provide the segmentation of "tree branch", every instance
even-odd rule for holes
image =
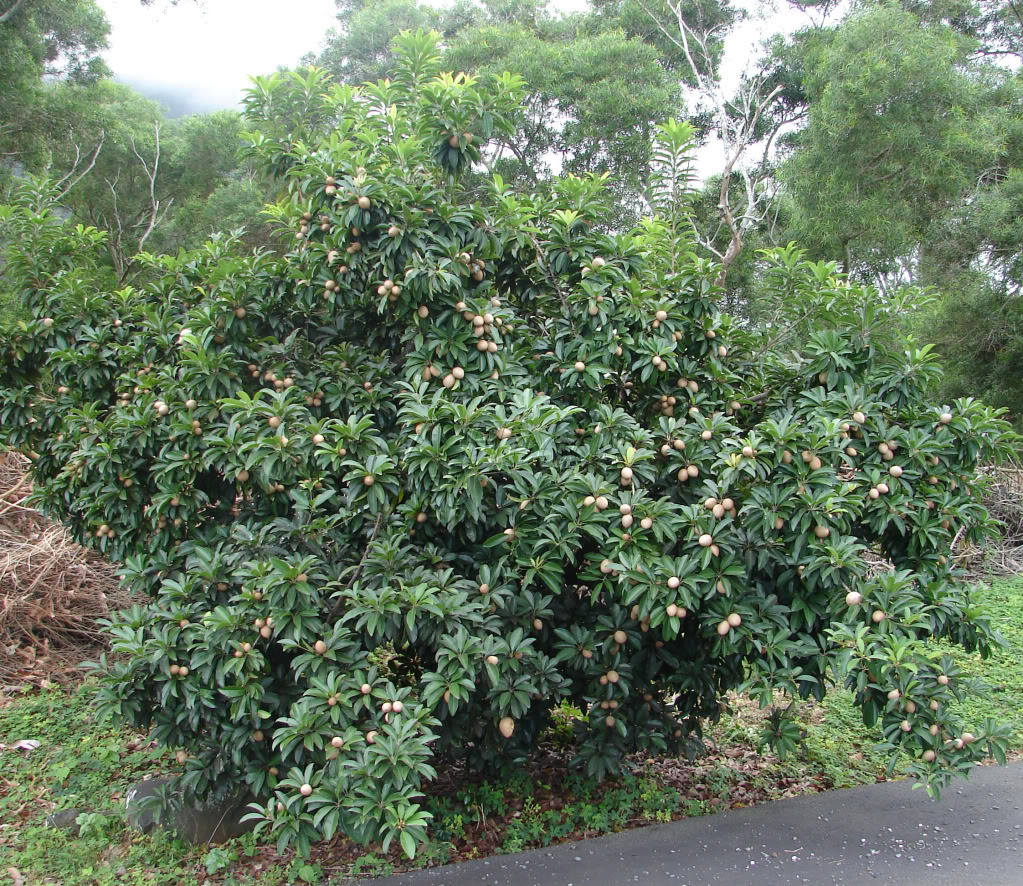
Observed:
[[[155,183],[159,168],[160,154],[160,123],[154,123],[155,143],[155,153],[152,171],[150,171],[148,165],[137,150],[132,139],[131,143],[132,149],[142,165],[149,182],[150,210],[148,225],[138,244],[137,251],[141,251],[145,242],[152,232],[157,222],[161,202],[155,198]]]
[[[81,152],[79,146],[75,143],[76,158],[69,172],[63,177],[55,182],[55,187],[60,189],[56,199],[62,200],[78,182],[94,168],[97,159],[105,140],[105,131],[100,129],[100,139],[92,153],[86,166],[65,188],[61,186],[74,176],[80,161]]]

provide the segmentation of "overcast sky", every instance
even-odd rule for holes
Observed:
[[[294,65],[303,53],[320,48],[324,32],[336,22],[334,0],[205,0],[200,4],[184,0],[174,7],[164,0],[146,8],[137,0],[98,0],[111,22],[110,50],[105,55],[115,77],[162,101],[175,113],[200,112],[236,106],[251,75],[270,73],[281,65]]]
[[[162,102],[174,116],[237,106],[250,76],[269,73],[282,65],[293,66],[303,54],[322,48],[326,31],[336,23],[334,0],[202,0],[182,0],[176,7],[167,0],[156,0],[155,6],[143,7],[138,0],[98,0],[110,20],[112,31],[106,59],[117,79]],[[806,17],[782,3],[782,10],[744,22],[730,35],[726,45],[725,86],[733,86],[754,55],[761,37],[781,31],[787,32],[806,24]],[[699,158],[700,173],[720,167],[719,153],[706,147]],[[554,6],[565,11],[584,8],[586,0],[555,0]]]

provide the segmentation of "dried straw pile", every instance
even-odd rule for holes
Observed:
[[[0,454],[0,684],[66,675],[84,659],[92,656],[103,639],[95,620],[131,603],[127,595],[120,587],[111,565],[77,545],[60,526],[53,524],[23,503],[31,489],[25,473],[28,460],[16,453]]]
[[[990,479],[990,484],[984,493],[983,503],[992,517],[1001,522],[1001,538],[986,540],[982,549],[975,546],[961,543],[955,550],[954,557],[957,564],[970,572],[972,577],[983,578],[990,576],[1013,576],[1023,574],[1023,467],[1011,464],[986,468],[985,472]]]

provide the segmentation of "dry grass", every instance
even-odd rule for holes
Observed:
[[[992,517],[1001,523],[1001,539],[987,539],[982,546],[961,542],[958,534],[953,544],[953,561],[973,578],[1011,577],[1023,574],[1023,467],[1013,464],[999,466],[990,466],[983,469],[990,482],[984,492],[983,503]]]
[[[131,602],[117,581],[112,566],[76,544],[62,527],[53,524],[23,503],[31,490],[26,474],[27,459],[14,453],[0,454],[0,683],[59,678],[66,675],[103,640],[95,621]]]

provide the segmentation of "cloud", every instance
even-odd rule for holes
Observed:
[[[320,49],[326,30],[335,24],[336,9],[333,0],[206,0],[197,3],[183,0],[176,7],[164,3],[144,8],[138,0],[99,0],[113,27],[107,61],[119,80],[160,101],[176,113],[193,113],[237,106],[252,75],[267,74],[282,66],[293,66],[304,53]]]

